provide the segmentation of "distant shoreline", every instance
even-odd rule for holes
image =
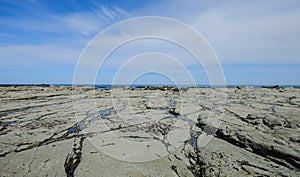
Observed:
[[[137,89],[153,88],[158,87],[162,87],[181,88],[195,88],[195,86],[187,85],[172,85],[152,84],[147,84],[127,85],[119,85],[99,84],[94,85],[84,84],[79,84],[75,85],[71,84],[0,84],[0,87],[20,87],[27,86],[42,87],[46,87],[57,86],[55,87],[64,86],[79,86],[77,87],[86,86],[91,86],[100,89],[109,89],[114,88],[127,87]],[[292,87],[295,88],[300,88],[300,85],[225,85],[226,88],[240,88],[244,87],[251,88],[265,88],[276,89]],[[224,88],[224,86],[220,86],[202,85],[197,85],[196,88]]]

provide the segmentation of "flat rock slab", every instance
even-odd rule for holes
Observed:
[[[113,88],[109,90],[99,90],[92,87],[76,87],[54,86],[45,87],[31,86],[15,86],[10,87],[0,87],[0,176],[113,176],[130,176],[134,177],[149,176],[258,176],[300,176],[300,90],[293,88],[280,89],[239,87],[235,88],[200,88],[174,89],[170,87],[158,87],[131,89],[123,87]]]

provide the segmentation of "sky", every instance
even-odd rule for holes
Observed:
[[[150,0],[101,0],[97,1],[63,0],[0,0],[0,84],[36,84],[40,83],[59,84],[69,84],[73,82],[74,71],[82,53],[92,40],[109,27],[125,20],[146,16],[154,16],[171,18],[188,25],[200,33],[213,49],[219,60],[225,80],[227,85],[300,85],[300,0],[254,0],[250,1],[230,0],[226,1],[214,0]],[[206,85],[211,83],[203,66],[199,65],[188,52],[170,42],[157,39],[141,39],[126,43],[113,51],[107,58],[99,70],[96,80],[96,84],[111,84],[116,78],[125,82],[130,80],[134,82],[129,84],[164,84],[173,82],[169,75],[178,79],[178,82],[184,84],[188,77],[180,72],[186,70],[198,85]],[[134,76],[137,70],[145,71],[143,75]],[[127,63],[132,64],[126,69],[120,68]],[[112,34],[114,38],[122,37],[122,34]],[[152,70],[146,70],[148,66],[152,66]],[[153,72],[153,68],[159,68],[157,72]],[[190,34],[182,34],[184,38]]]

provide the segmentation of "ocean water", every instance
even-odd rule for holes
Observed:
[[[144,89],[139,87],[143,86],[145,87],[150,86],[168,86],[182,88],[194,87],[196,86],[184,85],[172,85],[154,84],[150,84],[132,85],[118,85],[102,84],[90,85],[86,85],[82,84],[84,85],[74,85],[77,86],[93,86],[98,89],[103,90],[107,90],[112,88],[113,87],[124,87],[137,88]],[[19,86],[38,86],[42,87],[57,86],[73,86],[73,84],[0,84],[0,87]],[[247,87],[252,88],[258,88],[274,86],[275,85],[226,85],[226,88],[233,88],[239,86]],[[225,86],[220,86],[202,85],[198,85],[195,87],[200,88],[218,88],[223,87]],[[286,88],[291,87],[296,88],[300,88],[300,85],[277,85],[281,88]]]

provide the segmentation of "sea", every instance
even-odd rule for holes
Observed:
[[[187,88],[191,87],[202,88],[225,88],[223,87],[230,88],[240,87],[257,88],[286,88],[291,87],[296,88],[300,88],[300,85],[227,85],[223,86],[213,85],[198,85],[194,86],[188,85],[169,85],[149,84],[141,84],[135,85],[137,84],[131,85],[119,85],[101,84],[89,85],[81,84],[83,85],[64,84],[0,84],[0,87],[19,86],[38,86],[42,87],[59,86],[93,86],[98,89],[103,90],[108,90],[114,87],[127,87],[137,89],[135,88],[142,89],[147,87],[156,86],[168,86],[176,88]]]

